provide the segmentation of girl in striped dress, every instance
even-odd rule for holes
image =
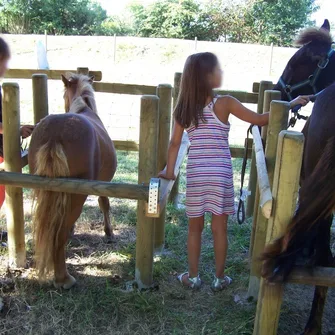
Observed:
[[[230,127],[228,120],[230,113],[251,124],[262,126],[268,124],[269,114],[258,114],[246,108],[238,101],[230,96],[214,97],[213,89],[221,87],[222,73],[217,57],[211,53],[200,53],[189,56],[186,62],[183,73],[180,92],[174,114],[175,123],[168,153],[167,168],[158,175],[166,179],[175,179],[174,169],[184,130],[189,134],[190,146],[186,171],[187,182],[186,187],[186,213],[189,219],[188,248],[189,271],[178,276],[179,281],[186,286],[193,288],[200,288],[201,282],[198,272],[198,267],[201,248],[201,237],[204,226],[204,216],[206,212],[212,213],[212,230],[214,242],[216,273],[211,288],[216,291],[222,290],[233,281],[224,273],[227,251],[227,226],[228,216],[234,214],[234,190],[232,165],[228,139]],[[308,97],[298,97],[291,105],[300,104],[304,105],[309,101]]]

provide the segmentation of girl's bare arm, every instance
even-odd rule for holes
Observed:
[[[254,125],[263,126],[268,124],[269,120],[269,113],[259,114],[254,112],[247,108],[240,102],[236,99],[229,96],[227,96],[220,99],[219,107],[220,106],[227,111],[224,113],[232,114],[238,118],[244,121]],[[290,109],[297,105],[305,106],[310,100],[310,96],[300,96],[290,102]]]
[[[175,166],[183,135],[184,129],[178,122],[174,123],[173,131],[168,150],[167,164],[167,168],[159,173],[159,177],[166,179],[173,180],[176,178],[176,177],[174,173]]]

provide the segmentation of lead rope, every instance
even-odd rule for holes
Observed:
[[[242,166],[241,176],[241,180],[240,197],[237,212],[237,218],[238,222],[240,225],[244,223],[246,218],[245,211],[245,199],[246,201],[248,195],[248,191],[243,189],[244,183],[245,174],[247,165],[248,158],[249,144],[249,135],[253,126],[252,124],[248,129],[247,132],[247,136],[245,140],[244,149],[244,154]]]

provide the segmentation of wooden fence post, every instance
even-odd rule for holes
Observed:
[[[45,46],[46,54],[48,51],[48,34],[46,29],[45,31]]]
[[[251,259],[254,241],[254,237],[257,225],[258,215],[259,201],[260,197],[258,185],[258,182],[256,183],[255,200],[253,216],[252,230],[250,242],[249,255],[250,259]],[[281,92],[272,90],[266,90],[264,93],[263,113],[266,113],[270,111],[270,106],[272,101],[275,100],[280,100],[281,98]],[[263,128],[262,126],[262,139],[264,144],[266,143],[267,131],[268,127],[264,126]]]
[[[48,115],[48,79],[47,75],[43,74],[34,74],[32,77],[33,102],[34,120],[34,124],[40,123],[38,122]]]
[[[296,208],[303,152],[304,135],[301,133],[290,131],[282,131],[279,136],[277,157],[274,175],[273,190],[273,195],[275,204],[273,214],[268,223],[266,243],[268,243],[272,240],[281,236],[284,232],[287,225],[294,214]],[[276,335],[277,331],[283,292],[283,285],[279,284],[267,284],[265,280],[261,278],[261,285],[256,314],[254,330],[253,335]]]
[[[166,164],[167,158],[167,154],[170,137],[171,119],[172,97],[172,87],[168,84],[163,85],[159,85],[157,88],[157,95],[159,98],[159,128],[158,149],[157,156],[158,154],[157,172],[163,170]],[[155,235],[154,248],[156,252],[161,252],[164,246],[165,236],[165,226],[166,210],[165,208],[160,217],[156,219],[155,226]]]
[[[272,70],[273,54],[274,49],[274,45],[272,42],[270,48],[270,52],[269,67],[269,76],[271,76]]]
[[[115,65],[116,61],[116,56],[117,48],[116,50],[117,44],[117,38],[116,34],[114,34],[114,38],[113,49],[113,61]]]
[[[289,112],[289,103],[280,101],[272,101],[270,109],[270,119],[268,127],[267,139],[265,151],[265,155],[270,186],[272,188],[278,141],[278,138],[280,131],[287,129]],[[258,210],[258,218],[255,229],[253,247],[251,259],[251,270],[249,282],[248,295],[253,298],[257,299],[259,291],[260,276],[261,270],[261,262],[258,260],[264,248],[266,239],[267,221],[268,221],[262,214],[260,210]]]
[[[173,99],[173,110],[176,106],[178,97],[180,89],[180,85],[182,76],[182,73],[177,72],[174,76],[174,80]],[[180,177],[179,176],[178,176],[172,189],[170,195],[170,202],[171,202],[177,206],[178,200]],[[173,129],[174,121],[174,120],[172,120],[172,127]]]
[[[257,175],[256,167],[255,154],[254,150],[253,150],[251,162],[249,182],[248,191],[249,189],[250,194],[247,198],[246,215],[246,217],[251,217],[253,214],[256,193]],[[258,100],[257,111],[258,114],[263,114],[264,96],[266,90],[272,89],[273,85],[274,84],[270,81],[261,81],[260,84]]]
[[[159,117],[159,97],[147,95],[141,98],[140,132],[139,151],[139,157],[138,180],[139,184],[144,183],[148,184],[151,178],[157,174],[158,131]],[[155,219],[146,217],[146,202],[142,200],[138,200],[137,219],[136,260],[136,265],[135,278],[140,289],[145,288],[149,288],[153,282],[153,263],[154,245]]]
[[[14,83],[5,83],[2,85],[3,91],[3,123],[4,145],[5,170],[9,172],[13,172],[22,173],[22,168],[20,142],[20,97],[18,84]],[[6,212],[8,235],[9,263],[9,267],[25,267],[26,263],[25,238],[24,223],[23,200],[23,192],[21,188],[10,186],[6,186]]]
[[[77,69],[77,73],[80,74],[85,75],[89,75],[89,68],[85,67],[78,67]]]

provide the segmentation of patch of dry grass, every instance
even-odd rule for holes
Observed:
[[[209,216],[206,220],[200,269],[205,284],[199,293],[183,289],[176,280],[176,275],[187,268],[186,242],[187,234],[187,222],[184,211],[168,207],[166,231],[166,253],[155,258],[154,277],[158,285],[156,290],[146,292],[126,291],[126,283],[134,278],[136,234],[136,202],[111,199],[112,215],[117,241],[114,245],[105,243],[101,216],[95,197],[89,197],[77,224],[75,236],[68,245],[68,255],[67,262],[70,272],[78,279],[78,283],[71,291],[56,291],[50,283],[39,284],[32,268],[25,270],[8,272],[5,265],[6,250],[2,248],[0,258],[0,291],[4,306],[0,314],[0,335],[74,335],[113,334],[118,335],[135,334],[180,334],[251,335],[256,304],[245,299],[248,280],[248,247],[250,236],[250,221],[241,227],[232,219],[229,225],[229,236],[230,246],[226,272],[235,279],[233,285],[221,293],[213,294],[209,287],[214,272],[214,259],[209,221]],[[298,334],[302,329],[307,318],[312,297],[312,288],[289,286],[287,290],[280,325],[279,335],[287,335]],[[115,180],[127,178],[128,182],[136,181],[137,154],[119,153],[119,169]],[[333,318],[335,303],[335,292],[331,289],[324,319],[326,333],[334,328]],[[26,202],[27,240],[30,240],[29,192],[25,192]],[[240,171],[240,160],[234,160],[234,166]],[[28,250],[29,264],[32,260],[32,251]],[[182,180],[180,189],[184,189],[186,181]],[[1,225],[5,224],[2,217]]]

